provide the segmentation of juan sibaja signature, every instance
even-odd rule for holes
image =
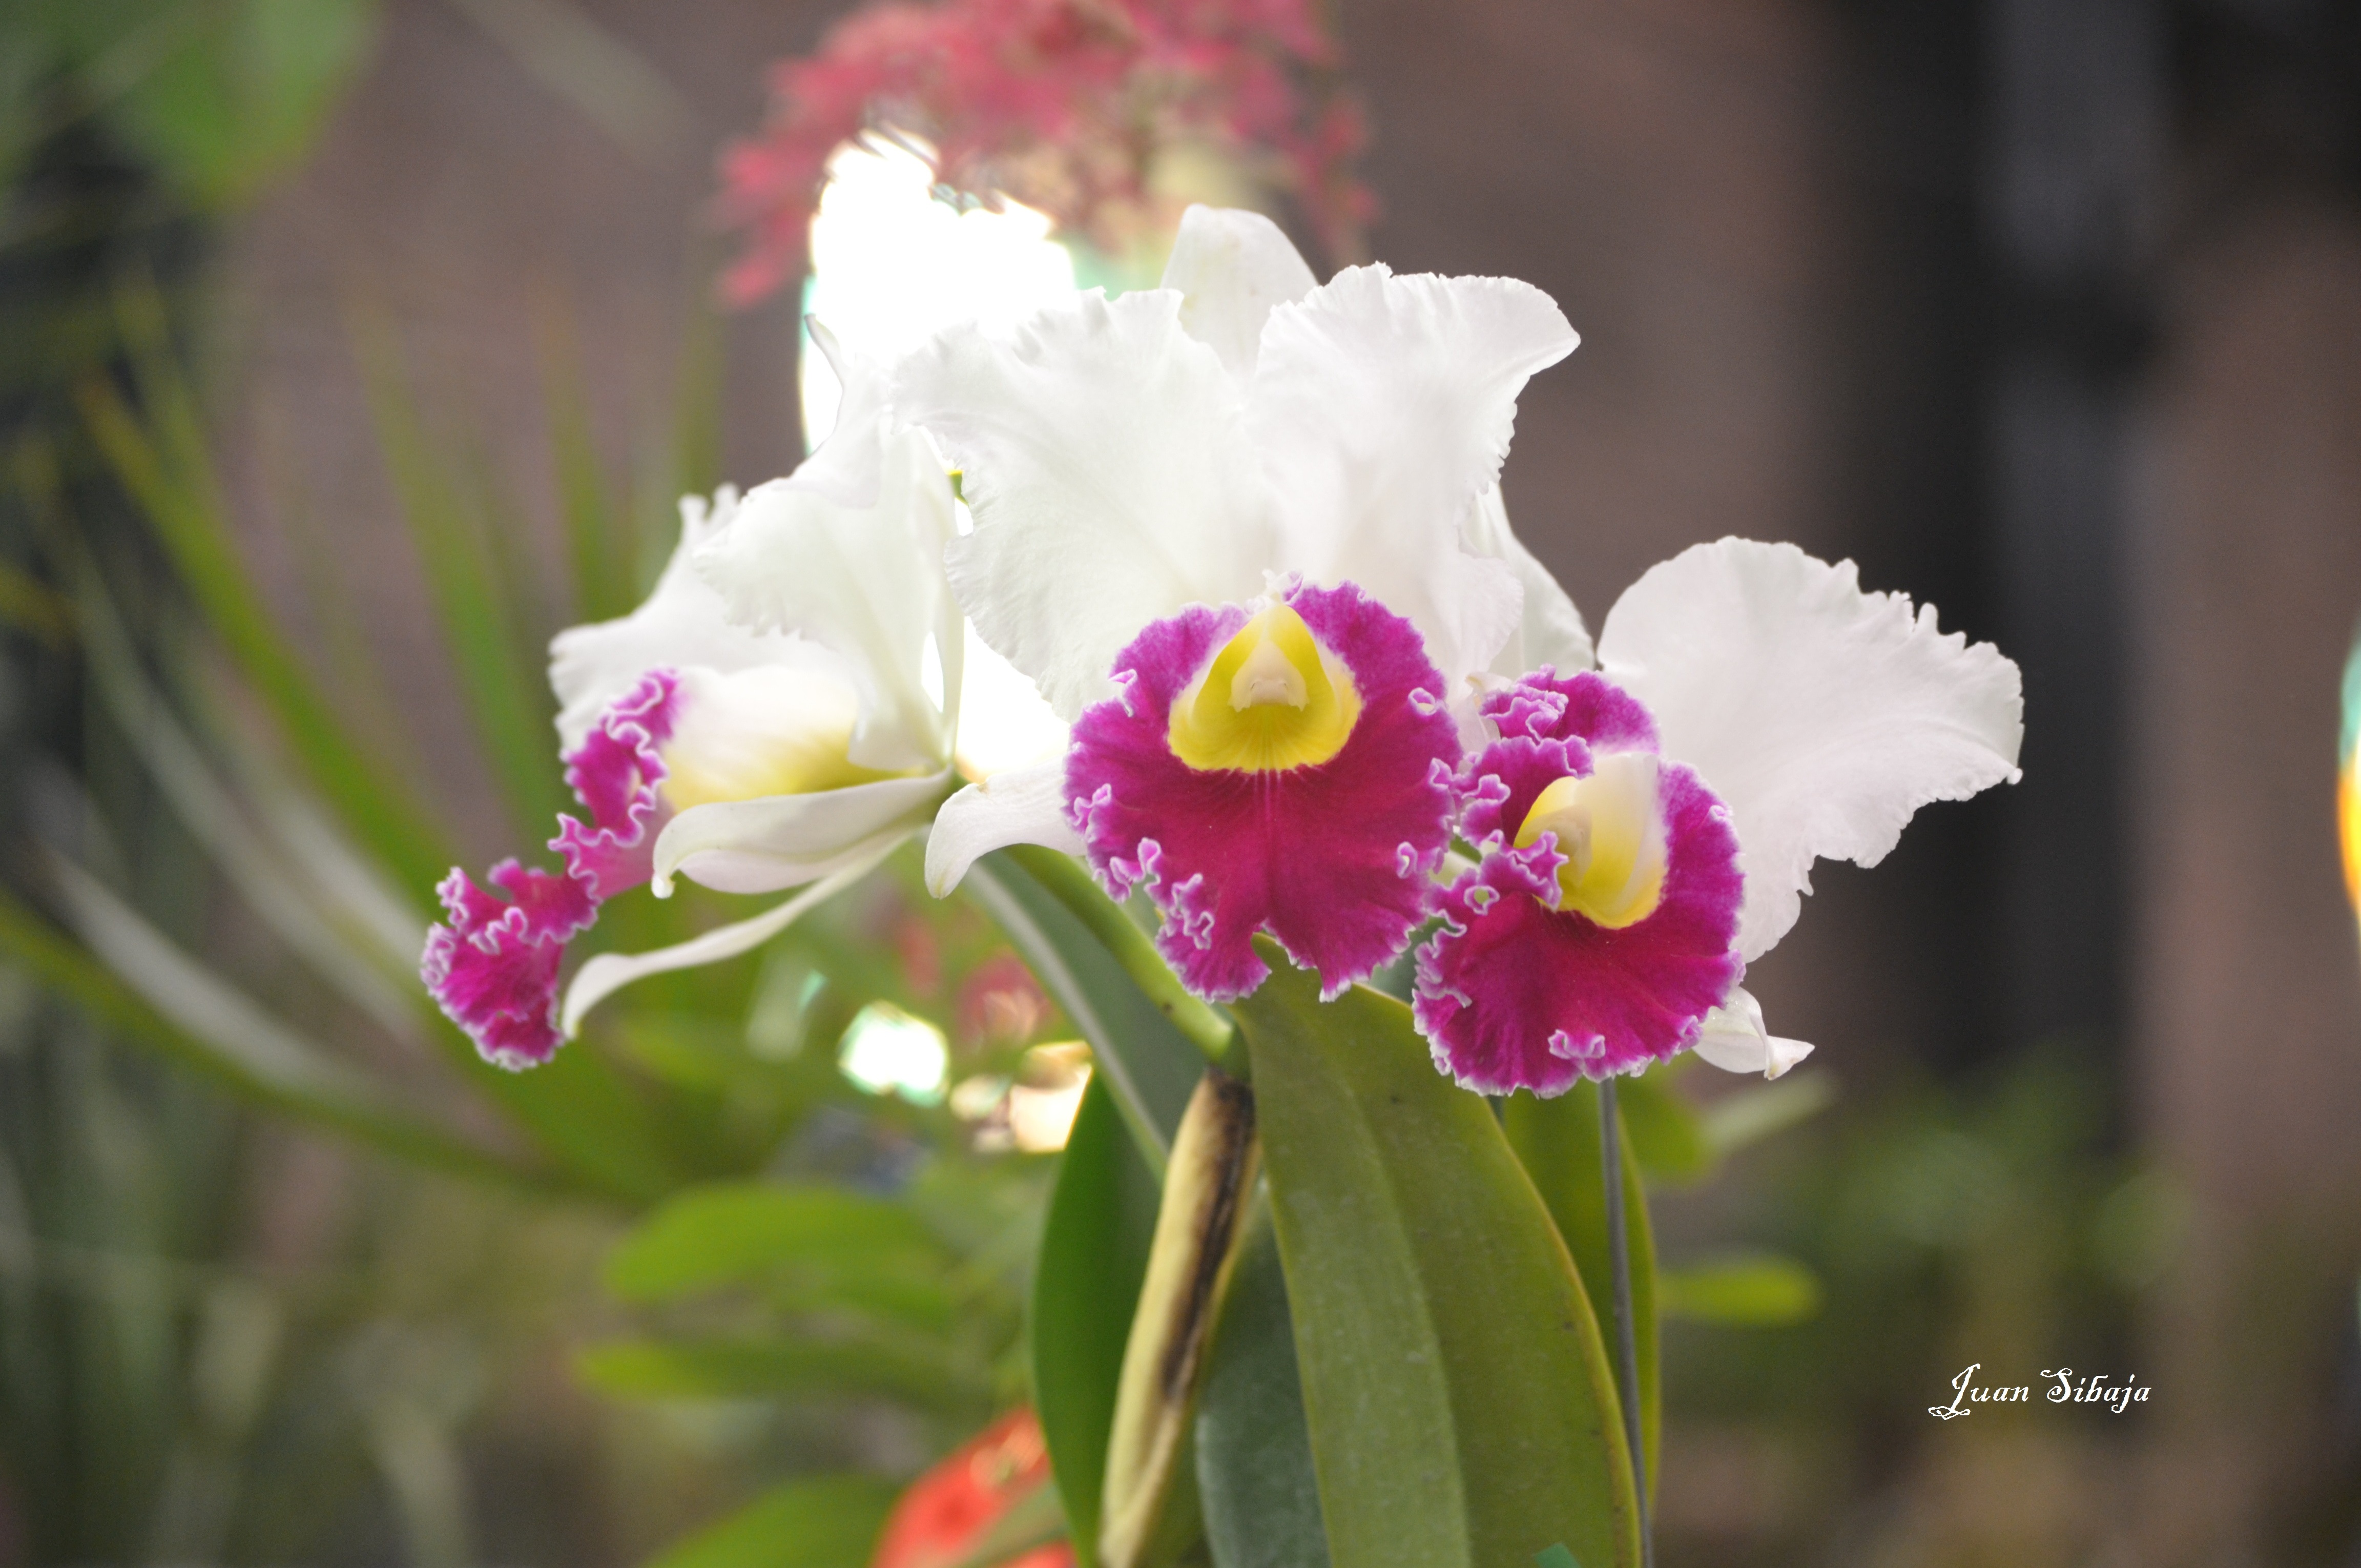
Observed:
[[[2099,1403],[2120,1416],[2131,1404],[2147,1402],[2152,1390],[2133,1376],[2122,1383],[2111,1383],[2104,1374],[2094,1374],[2077,1378],[2070,1368],[2041,1371],[2040,1377],[2050,1382],[2041,1397],[2052,1403]],[[2033,1398],[2032,1386],[1976,1386],[1971,1380],[1982,1364],[1971,1364],[1950,1383],[1956,1396],[1949,1406],[1928,1407],[1928,1413],[1944,1421],[1971,1414],[1969,1404],[2029,1402]]]

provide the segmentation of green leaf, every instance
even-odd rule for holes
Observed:
[[[1793,1259],[1763,1255],[1731,1255],[1662,1270],[1658,1296],[1664,1315],[1731,1327],[1784,1327],[1807,1321],[1817,1313],[1822,1299],[1819,1281],[1808,1268]]]
[[[718,1338],[686,1341],[617,1341],[588,1347],[577,1355],[577,1369],[588,1381],[610,1395],[647,1399],[722,1399],[820,1396],[886,1398],[961,1419],[979,1419],[990,1409],[992,1389],[988,1374],[938,1343],[914,1335],[862,1334],[787,1339]]]
[[[1170,1142],[1208,1058],[1161,1007],[1139,988],[1132,973],[1107,944],[1112,927],[1094,930],[1074,913],[1067,898],[1055,890],[1056,866],[1004,849],[976,861],[962,886],[1017,948],[1040,983],[1082,1033],[1093,1049],[1098,1077],[1107,1083],[1127,1125],[1159,1177]],[[1126,919],[1066,857],[1045,851],[1051,861],[1063,861],[1116,920]]]
[[[856,1568],[866,1561],[897,1494],[892,1483],[862,1475],[798,1479],[773,1488],[746,1507],[682,1541],[650,1562],[646,1568]]]
[[[1094,1564],[1106,1459],[1125,1348],[1147,1266],[1159,1200],[1159,1182],[1126,1129],[1104,1075],[1094,1072],[1068,1137],[1039,1250],[1028,1324],[1036,1405],[1073,1540],[1079,1568]]]
[[[498,550],[497,521],[488,527],[475,517],[431,447],[414,400],[403,380],[390,327],[369,321],[360,328],[360,351],[379,444],[434,601],[446,649],[471,712],[478,741],[502,788],[512,820],[526,843],[538,843],[554,830],[555,817],[570,806],[560,782],[553,720],[555,709],[542,663],[524,655],[541,641],[520,623],[516,597]]]
[[[704,1186],[670,1200],[609,1254],[605,1271],[608,1288],[626,1300],[660,1301],[729,1286],[761,1283],[785,1266],[824,1268],[876,1264],[895,1255],[947,1270],[957,1262],[911,1211],[888,1200],[816,1184],[749,1183]]]
[[[38,981],[135,1042],[275,1111],[336,1131],[398,1157],[462,1175],[530,1188],[547,1185],[549,1178],[510,1163],[421,1118],[395,1110],[354,1073],[304,1044],[287,1041],[277,1030],[198,1028],[165,1009],[5,893],[0,891],[0,954],[27,970]],[[99,890],[104,904],[91,902],[88,912],[107,926],[120,957],[146,969],[158,983],[211,977],[172,950],[146,923]],[[245,1022],[236,999],[225,1013],[215,994],[202,1010],[210,1020]]]
[[[1762,1083],[1720,1097],[1700,1119],[1700,1133],[1717,1158],[1726,1157],[1813,1116],[1834,1102],[1838,1089],[1833,1076],[1823,1069],[1808,1073],[1791,1074],[1775,1082]]]
[[[59,11],[72,21],[68,38],[81,55],[85,91],[99,103],[111,131],[146,157],[185,199],[201,207],[226,207],[252,198],[269,179],[294,165],[375,38],[375,0],[185,0],[165,5],[122,0],[72,0]]]
[[[1215,1337],[1208,1373],[1199,1401],[1194,1439],[1200,1500],[1214,1568],[1328,1568],[1329,1556],[1302,1396],[1284,1274],[1267,1205],[1257,1205]]]
[[[220,491],[205,455],[203,432],[169,366],[155,358],[143,373],[143,392],[166,434],[159,445],[109,384],[92,380],[80,389],[82,411],[94,440],[159,537],[207,622],[267,706],[309,776],[346,822],[409,888],[431,888],[454,863],[451,853],[389,770],[357,747],[272,619],[230,535]],[[138,316],[157,308],[151,297],[125,310]]]
[[[1608,1234],[1598,1085],[1585,1080],[1553,1100],[1516,1095],[1503,1104],[1503,1124],[1509,1141],[1532,1178],[1576,1263],[1611,1356],[1614,1339],[1611,1258]],[[1635,1321],[1634,1343],[1641,1395],[1642,1441],[1653,1493],[1661,1429],[1661,1381],[1656,1275],[1652,1232],[1636,1146],[1627,1118],[1622,1147],[1624,1208]],[[1618,1102],[1627,1101],[1625,1091],[1634,1080],[1626,1078],[1619,1087]]]
[[[1273,976],[1235,1009],[1251,1047],[1261,1128],[1329,1548],[1337,1568],[1488,1568],[1522,1562],[1559,1541],[1596,1565],[1637,1563],[1639,1548],[1634,1487],[1609,1363],[1589,1303],[1550,1217],[1484,1101],[1439,1076],[1402,1003],[1359,986],[1323,1005],[1315,978],[1295,970],[1273,949]]]
[[[1622,1079],[1617,1093],[1628,1142],[1641,1169],[1656,1179],[1682,1183],[1698,1180],[1711,1173],[1721,1153],[1708,1135],[1705,1119],[1675,1085],[1687,1058],[1677,1058],[1640,1076]]]

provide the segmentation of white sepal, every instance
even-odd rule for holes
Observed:
[[[654,844],[653,888],[657,896],[669,896],[675,876],[683,876],[717,891],[739,894],[770,893],[811,881],[837,870],[879,833],[906,833],[923,827],[952,777],[947,771],[929,775],[891,779],[835,789],[696,806],[670,819]]]
[[[1728,1002],[1705,1016],[1699,1036],[1692,1047],[1700,1058],[1719,1069],[1735,1073],[1761,1073],[1768,1079],[1777,1079],[1809,1055],[1814,1048],[1809,1043],[1767,1035],[1759,1002],[1742,987],[1733,988]]]
[[[1231,377],[1242,382],[1253,373],[1266,320],[1274,306],[1300,301],[1318,286],[1314,274],[1278,225],[1259,213],[1191,205],[1184,214],[1160,286],[1182,294],[1179,322],[1190,335],[1213,348]]]
[[[724,960],[752,949],[785,928],[803,915],[868,873],[909,836],[906,830],[861,846],[839,870],[761,916],[709,930],[688,941],[639,954],[599,953],[584,962],[567,987],[560,1009],[560,1028],[566,1038],[574,1038],[583,1016],[597,1003],[623,986],[649,975]]]
[[[1016,843],[1036,844],[1080,856],[1084,841],[1067,814],[1064,759],[1011,770],[961,790],[941,807],[928,833],[925,882],[935,897],[945,896],[959,884],[974,861],[987,852]]]
[[[1647,572],[1609,611],[1598,642],[1602,672],[1646,705],[1658,724],[1664,755],[1693,767],[1730,809],[1746,883],[1736,948],[1750,963],[1773,947],[1795,922],[1815,858],[1839,858],[1872,866],[1891,850],[1914,811],[1933,800],[1961,799],[2015,777],[2024,721],[2020,672],[1991,645],[1938,631],[1932,606],[1916,614],[1905,596],[1862,592],[1851,562],[1831,566],[1790,545],[1727,539],[1690,549]]]

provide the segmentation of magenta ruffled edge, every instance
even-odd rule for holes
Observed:
[[[1609,931],[1576,913],[1554,908],[1560,856],[1550,836],[1521,850],[1509,842],[1542,790],[1560,776],[1588,774],[1599,752],[1654,749],[1655,729],[1642,705],[1596,674],[1562,678],[1545,671],[1485,698],[1483,712],[1502,732],[1459,773],[1463,836],[1477,848],[1481,861],[1437,900],[1443,924],[1419,951],[1414,1015],[1440,1069],[1471,1090],[1497,1095],[1525,1088],[1548,1098],[1578,1080],[1639,1070],[1695,1043],[1705,1014],[1724,1002],[1744,970],[1732,947],[1743,883],[1727,810],[1689,768],[1664,762],[1658,772],[1669,837],[1665,893],[1655,913],[1629,927]]]
[[[1170,706],[1249,616],[1247,609],[1194,607],[1148,628],[1117,657],[1113,675],[1121,695],[1087,709],[1076,724],[1067,766],[1069,812],[1104,886],[1118,900],[1145,886],[1164,917],[1157,946],[1192,992],[1223,1002],[1250,993],[1269,972],[1252,942],[1268,932],[1300,967],[1317,970],[1330,997],[1400,954],[1427,911],[1433,872],[1447,845],[1458,737],[1441,699],[1443,682],[1411,625],[1348,583],[1327,589],[1290,586],[1280,596],[1352,674],[1363,708],[1345,746],[1327,763],[1271,773],[1191,769],[1170,752]]]
[[[449,919],[430,928],[421,963],[422,979],[440,1007],[470,1038],[486,1060],[513,1071],[547,1062],[564,1042],[557,1023],[559,970],[567,943],[595,924],[601,902],[650,879],[653,839],[666,813],[657,787],[666,773],[658,751],[677,721],[678,681],[675,672],[662,669],[644,675],[609,707],[583,743],[566,756],[566,779],[592,817],[589,827],[567,815],[549,845],[566,862],[559,873],[526,868],[511,858],[494,866],[481,887],[456,867],[436,889]]]

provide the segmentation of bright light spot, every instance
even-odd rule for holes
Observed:
[[[872,1094],[895,1093],[915,1103],[929,1105],[942,1102],[950,1058],[944,1036],[937,1027],[884,1002],[873,1002],[861,1011],[845,1031],[840,1051],[840,1068],[855,1085]]]
[[[805,311],[820,318],[849,350],[882,358],[897,358],[945,326],[973,318],[988,331],[1004,330],[1034,311],[1073,293],[1074,275],[1071,254],[1049,238],[1050,218],[1011,201],[997,212],[978,208],[963,212],[934,198],[935,174],[929,159],[884,138],[866,137],[836,151],[811,228],[812,278],[806,289]],[[832,430],[840,392],[837,378],[806,334],[801,356],[800,387],[807,438]]]
[[[1064,1148],[1092,1072],[1089,1047],[1081,1041],[1044,1044],[1027,1052],[1007,1098],[1007,1126],[1015,1147],[1025,1152],[1052,1152]]]
[[[1011,1088],[1008,1097],[1008,1123],[1016,1147],[1026,1152],[1054,1152],[1065,1146],[1087,1085],[1089,1070],[1086,1067],[1073,1082],[1061,1087],[1038,1089],[1019,1085]]]
[[[972,623],[965,627],[961,711],[957,748],[961,771],[974,779],[1061,755],[1068,743],[1069,728],[1040,696],[1031,681],[982,641]]]

